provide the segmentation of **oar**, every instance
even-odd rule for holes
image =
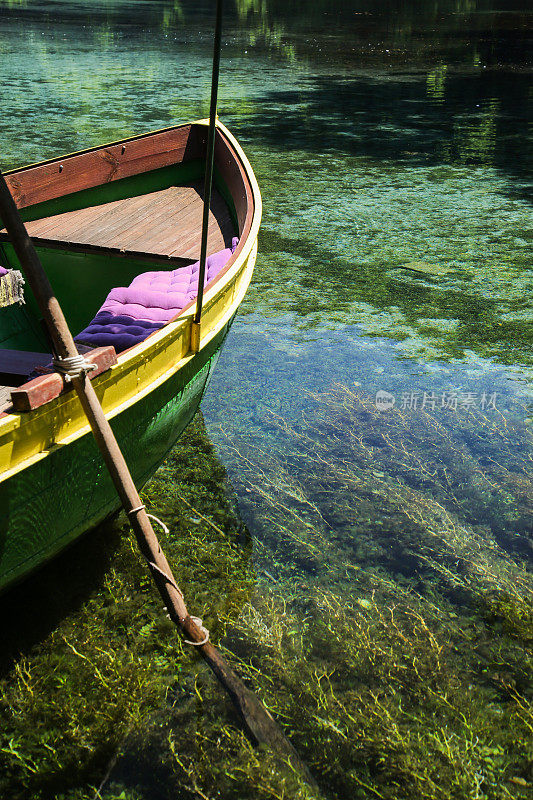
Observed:
[[[87,376],[87,365],[83,356],[79,355],[61,308],[24,225],[4,177],[0,170],[0,215],[42,314],[54,346],[56,355],[55,367],[71,379],[116,489],[136,536],[139,547],[149,566],[150,570],[170,617],[189,643],[196,647],[230,697],[252,739],[257,743],[263,743],[283,756],[288,757],[309,783],[314,783],[305,765],[269,713],[254,694],[247,688],[209,640],[209,636],[199,619],[189,615],[184,599],[154,532],[148,515],[142,503],[122,453],[92,385]]]

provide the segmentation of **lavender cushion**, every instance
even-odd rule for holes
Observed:
[[[112,289],[98,313],[91,322],[75,339],[81,343],[96,346],[113,345],[118,353],[144,340],[152,332],[162,327],[192,300],[196,297],[198,280],[199,261],[189,266],[170,271],[147,272],[135,277],[129,287],[120,287]],[[205,284],[211,282],[226,264],[238,244],[238,238],[233,238],[232,246],[207,257]]]
[[[3,267],[0,264],[0,276],[3,276],[7,274],[8,270]]]

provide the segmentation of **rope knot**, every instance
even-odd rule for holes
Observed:
[[[194,646],[201,646],[207,643],[210,637],[210,633],[208,629],[204,626],[201,618],[190,615],[192,620],[199,628],[204,635],[204,638],[200,641],[196,642],[191,640],[185,639],[183,641],[188,644]]]
[[[52,363],[54,368],[58,373],[62,374],[66,382],[68,382],[98,368],[97,365],[89,362],[83,355],[79,354],[74,356],[54,358]]]

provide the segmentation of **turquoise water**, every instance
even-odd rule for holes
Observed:
[[[531,791],[530,713],[531,563],[533,336],[531,237],[531,13],[527,3],[480,0],[296,3],[240,0],[227,4],[219,113],[247,151],[261,186],[265,208],[256,273],[203,404],[206,429],[181,446],[148,490],[148,499],[184,537],[167,542],[193,607],[203,610],[218,642],[273,710],[328,798],[521,798]],[[27,797],[107,797],[305,797],[305,790],[264,754],[255,758],[202,667],[174,647],[132,554],[113,528],[104,529],[46,574],[28,596],[46,601],[38,624],[24,609],[24,592],[4,601],[4,614],[13,616],[3,663],[4,793]],[[7,168],[208,114],[211,22],[208,3],[99,0],[88,3],[0,1],[2,102],[0,163]],[[49,586],[74,570],[63,594]],[[133,612],[113,611],[112,598]]]

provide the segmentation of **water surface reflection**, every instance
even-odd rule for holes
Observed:
[[[532,295],[528,119],[532,108],[528,74],[532,15],[522,0],[423,0],[349,3],[240,0],[227,6],[220,113],[250,154],[263,192],[265,211],[256,274],[205,400],[204,411],[215,454],[201,426],[192,429],[146,491],[147,501],[177,532],[167,543],[192,606],[203,614],[215,637],[276,714],[315,774],[325,796],[335,798],[522,798],[530,792],[532,780],[526,747],[530,735],[531,545]],[[251,749],[203,668],[175,642],[126,537],[119,548],[115,527],[89,538],[37,583],[52,599],[40,625],[16,610],[32,593],[11,595],[2,607],[14,620],[3,665],[0,793],[15,797],[110,798],[223,797],[310,797],[307,788],[271,756]],[[207,114],[211,30],[210,3],[101,0],[90,3],[1,1],[0,67],[6,112],[0,124],[6,168]],[[68,601],[52,586],[74,565],[84,573]],[[377,410],[378,391],[391,407]]]

